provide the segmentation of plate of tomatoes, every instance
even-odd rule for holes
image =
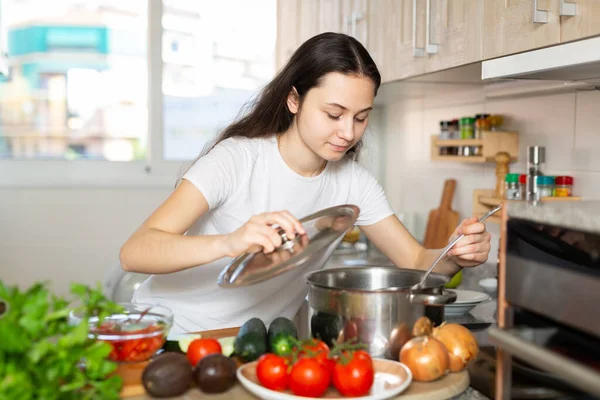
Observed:
[[[271,400],[297,400],[311,398],[381,400],[396,396],[408,388],[412,381],[412,374],[408,367],[399,362],[382,359],[374,359],[365,351],[359,348],[344,345],[331,349],[323,342],[317,339],[311,339],[301,342],[289,355],[279,355],[271,353],[264,354],[256,361],[242,365],[237,371],[237,378],[244,387],[253,394],[263,399]]]

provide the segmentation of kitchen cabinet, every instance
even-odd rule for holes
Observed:
[[[488,59],[543,47],[559,44],[561,39],[560,0],[489,0],[481,2],[483,7],[483,59]]]
[[[483,23],[481,17],[483,12],[484,2],[477,0],[426,0],[430,9],[426,14],[425,27],[430,32],[426,36],[425,50],[429,57],[427,64],[427,71],[431,72],[467,64],[482,60],[482,47]],[[494,0],[493,2],[500,3]]]
[[[308,39],[320,33],[320,22],[319,18],[320,12],[320,0],[300,0],[298,3],[298,14],[297,18],[298,34],[298,42],[297,46],[299,46]]]
[[[300,21],[298,17],[299,0],[278,0],[276,13],[277,17],[276,48],[276,69],[279,70],[285,65],[299,44],[298,26]]]
[[[319,33],[328,32],[343,32],[343,27],[342,0],[319,0],[318,20],[319,24],[318,29]]]
[[[373,8],[380,6],[380,0],[341,0],[342,20],[342,32],[354,37],[355,38],[364,45],[367,46],[368,24],[369,1],[372,3]]]
[[[422,74],[426,71],[427,59],[425,51],[425,2],[421,0],[370,0],[368,14],[368,27],[367,48],[374,59],[382,75],[382,81],[387,82]]]
[[[600,0],[561,0],[561,42],[567,42],[593,36],[600,35]]]

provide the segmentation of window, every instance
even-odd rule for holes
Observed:
[[[147,146],[147,79],[146,44],[148,12],[146,1],[71,1],[49,2],[45,0],[2,0],[10,66],[10,78],[0,83],[0,157],[18,159],[84,159],[126,161],[145,158]]]
[[[167,160],[187,160],[195,158],[210,139],[235,118],[240,110],[274,74],[275,64],[276,11],[274,0],[189,1],[163,0],[163,31],[163,93],[164,127],[163,138],[164,148],[163,157]]]
[[[182,163],[195,158],[207,142],[236,117],[241,109],[273,75],[275,70],[276,0],[229,1],[147,0],[0,0],[0,26],[4,26],[10,73],[8,78],[0,76],[0,169],[8,173],[0,174],[0,184],[77,184],[82,182],[115,185],[115,177],[124,179],[123,184],[151,183],[160,177],[171,185]]]

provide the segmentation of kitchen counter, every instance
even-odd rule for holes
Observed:
[[[600,201],[567,201],[563,202],[554,202],[540,203],[536,205],[530,204],[526,202],[507,202],[507,212],[509,217],[523,219],[536,222],[580,230],[588,231],[594,233],[600,233]]]

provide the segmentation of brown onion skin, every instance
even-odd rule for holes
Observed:
[[[433,324],[431,320],[426,316],[422,316],[416,321],[413,327],[412,334],[414,336],[430,336],[432,332],[433,328]]]
[[[476,339],[469,329],[459,324],[449,323],[445,323],[433,330],[432,336],[444,344],[448,351],[450,362],[449,368],[451,372],[457,372],[465,370],[471,361],[476,358],[479,353],[479,347]]]
[[[449,356],[446,348],[439,340],[426,336],[420,336],[412,339],[403,346],[400,352],[399,361],[405,364],[410,369],[415,381],[428,382],[436,380],[444,376],[448,373],[449,365]]]

